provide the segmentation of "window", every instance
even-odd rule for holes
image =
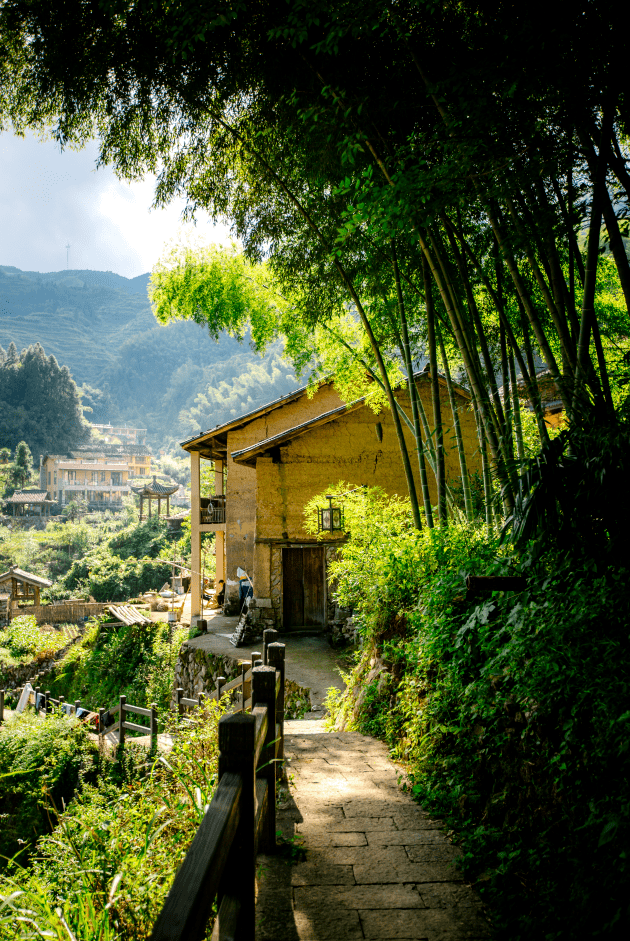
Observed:
[[[57,473],[55,470],[54,475],[54,483],[56,486],[57,482]]]
[[[50,486],[51,482],[51,473],[52,472],[48,471],[48,483]]]
[[[105,482],[106,478],[106,473],[105,471],[101,471],[101,473],[100,478],[102,483]]]
[[[120,486],[121,484],[121,473],[119,472],[112,472],[112,485],[116,486]]]

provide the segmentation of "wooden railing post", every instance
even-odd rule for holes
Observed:
[[[284,752],[284,739],[285,683],[285,655],[286,649],[284,644],[275,642],[268,647],[268,657],[269,665],[275,668],[280,674],[280,686],[276,701],[276,723],[279,727],[279,740],[277,750],[278,761],[276,778],[280,778],[283,772]]]
[[[4,713],[5,693],[5,689],[0,689],[0,725],[4,720]]]
[[[77,714],[81,704],[81,700],[75,700],[74,703],[74,711],[75,717]]]
[[[183,688],[176,688],[176,696],[177,706],[178,720],[182,718],[184,710],[181,701],[183,697]]]
[[[46,715],[48,715],[50,711],[51,707],[50,706],[50,691],[46,689],[45,694],[45,706],[44,710]]]
[[[278,632],[272,628],[268,628],[263,631],[263,665],[268,665],[268,649],[269,645],[277,640]]]
[[[245,713],[245,702],[250,698],[251,692],[251,685],[249,680],[246,680],[246,675],[251,665],[251,663],[247,661],[242,661],[240,665],[241,667],[241,684],[242,698],[241,711]]]
[[[40,693],[40,687],[38,686],[36,687],[35,688],[35,711],[39,713],[39,706],[38,702]]]
[[[219,782],[225,773],[231,772],[241,776],[243,787],[240,802],[240,821],[232,851],[222,879],[217,900],[220,912],[221,895],[235,895],[240,903],[239,928],[238,936],[244,939],[253,939],[255,935],[256,815],[256,777],[255,760],[256,722],[254,715],[239,713],[221,718],[219,722]],[[220,938],[221,920],[220,913],[214,931]]]
[[[261,829],[262,844],[265,851],[270,852],[275,848],[276,842],[276,773],[275,764],[276,750],[275,746],[276,732],[275,722],[276,706],[275,686],[276,682],[276,671],[274,667],[260,665],[252,671],[252,708],[259,706],[266,706],[268,718],[266,735],[260,758],[260,769],[257,776],[266,779],[268,790],[267,811],[266,818]]]
[[[217,704],[221,698],[221,691],[222,687],[226,680],[225,676],[219,676],[216,680],[216,692]]]
[[[263,665],[262,657],[262,653],[259,651],[254,651],[251,655],[252,660],[251,661],[252,665],[252,669],[258,666]]]
[[[125,716],[126,696],[120,694],[119,701],[120,706],[119,721],[119,745],[124,748],[125,736],[125,730],[124,726]]]
[[[150,724],[151,746],[152,750],[157,751],[158,737],[157,710],[157,703],[151,703],[150,706],[151,713],[150,718]]]
[[[104,715],[105,711],[104,707],[98,707],[98,735],[101,736],[104,734]]]
[[[60,714],[64,712],[63,707],[63,705],[65,701],[65,697],[61,696],[59,696],[59,706],[58,706]]]

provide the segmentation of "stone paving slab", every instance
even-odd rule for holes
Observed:
[[[291,786],[278,814],[278,825],[286,840],[300,840],[306,852],[306,860],[293,863],[287,856],[259,857],[256,941],[353,941],[358,938],[373,941],[481,941],[491,936],[480,900],[472,888],[465,884],[455,864],[462,852],[446,838],[441,822],[427,815],[399,786],[401,774],[380,742],[357,733],[326,733],[318,723],[312,723],[313,735],[302,721],[291,735],[291,723],[287,723],[285,749]]]

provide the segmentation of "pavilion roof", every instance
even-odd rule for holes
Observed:
[[[46,490],[33,490],[23,491],[16,491],[12,496],[5,498],[3,502],[15,504],[29,503],[38,504],[47,503],[54,504],[56,501],[48,499],[48,494]]]
[[[50,580],[22,570],[16,566],[12,566],[9,570],[0,575],[0,584],[8,581],[15,577],[17,580],[41,587],[49,587],[53,584]]]
[[[179,488],[179,484],[167,486],[157,482],[155,474],[153,477],[152,482],[139,487],[131,487],[132,491],[137,494],[144,497],[162,497],[169,496],[176,492]]]

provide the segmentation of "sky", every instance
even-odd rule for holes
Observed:
[[[70,151],[61,152],[57,144],[28,134],[23,140],[7,131],[0,136],[0,265],[41,272],[75,269],[109,270],[125,277],[132,278],[149,271],[172,239],[191,233],[205,241],[226,242],[229,237],[227,228],[214,225],[207,215],[198,215],[197,224],[183,225],[180,219],[184,201],[175,202],[162,210],[151,210],[155,181],[152,176],[133,184],[122,183],[109,168],[96,169],[97,148],[94,143],[80,152]]]

